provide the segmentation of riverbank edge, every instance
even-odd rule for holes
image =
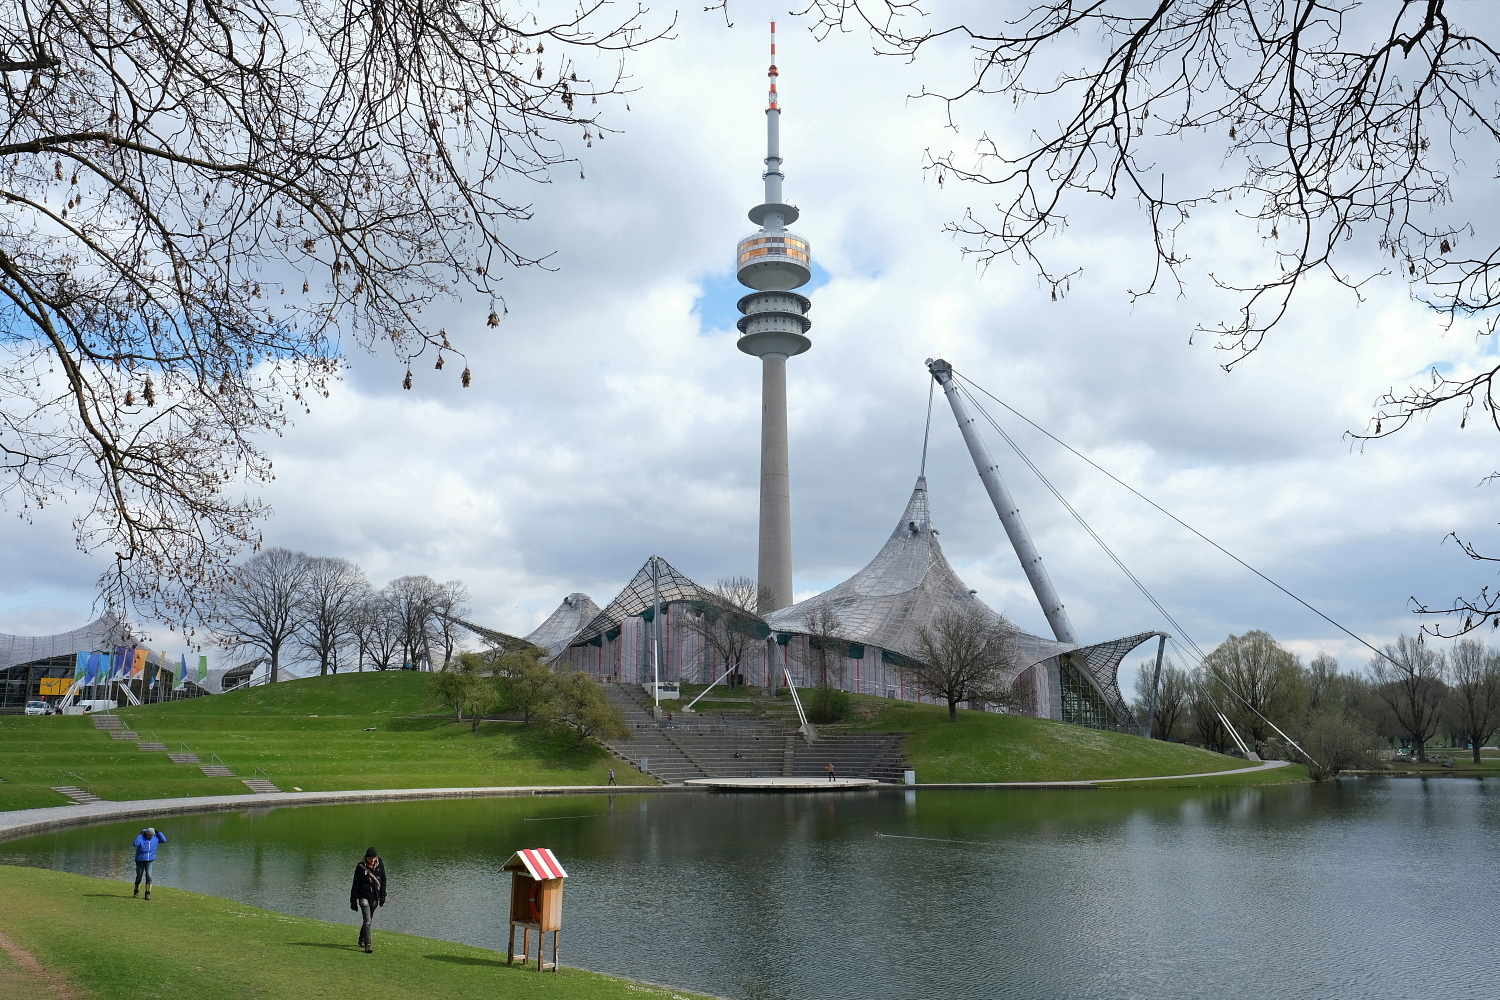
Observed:
[[[704,789],[683,785],[569,785],[561,786],[508,786],[288,792],[120,801],[111,801],[0,812],[0,842],[73,827],[133,819],[274,807],[545,795],[702,793]],[[891,784],[869,786],[869,791],[971,790],[1092,790],[1106,784],[1166,781],[1244,774],[1289,766],[1286,761],[1266,761],[1255,767],[1197,774],[1074,781],[1030,782]]]

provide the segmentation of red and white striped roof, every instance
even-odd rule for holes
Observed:
[[[531,877],[539,881],[568,878],[567,874],[550,849],[541,848],[537,849],[521,849],[504,865],[503,870],[512,871],[524,868]]]

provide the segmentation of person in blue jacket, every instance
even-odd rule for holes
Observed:
[[[167,842],[166,834],[149,827],[142,830],[134,840],[135,858],[135,881],[133,897],[138,896],[143,878],[146,886],[145,899],[150,901],[152,886],[152,867],[157,855],[158,844]]]

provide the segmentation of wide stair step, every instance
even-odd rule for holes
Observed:
[[[637,684],[604,684],[606,696],[625,718],[635,738],[608,743],[612,750],[637,766],[646,757],[649,773],[665,783],[680,783],[697,777],[825,776],[827,763],[833,763],[838,776],[874,778],[884,782],[900,783],[905,762],[901,746],[904,733],[839,732],[839,727],[824,727],[817,742],[809,744],[783,714],[767,716],[716,710],[709,714],[679,714],[672,729],[660,724],[650,715],[650,702]]]
[[[118,741],[135,741],[141,739],[137,732],[125,730],[110,731],[111,738]]]
[[[52,790],[62,794],[69,798],[76,804],[86,804],[101,801],[100,797],[90,792],[73,785],[53,786]]]
[[[244,783],[254,792],[258,794],[273,793],[278,793],[282,790],[272,782],[264,779],[242,779]]]
[[[169,753],[168,756],[172,762],[182,764],[200,765],[201,763],[198,753]]]
[[[216,765],[201,765],[200,769],[204,775],[212,777],[234,777],[232,770],[226,766]]]
[[[163,742],[156,742],[144,741],[137,744],[139,749],[143,751],[151,751],[164,752],[168,750],[168,745]]]
[[[117,716],[109,715],[92,715],[91,717],[95,728],[100,730],[119,729],[123,728],[122,722]]]

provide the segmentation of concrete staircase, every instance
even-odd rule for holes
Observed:
[[[62,794],[71,799],[74,804],[86,804],[101,801],[100,797],[77,786],[70,785],[53,786],[52,790]]]
[[[234,777],[232,770],[226,766],[218,765],[200,765],[200,769],[205,776],[216,777]]]
[[[96,729],[103,730],[118,730],[123,728],[123,723],[118,717],[110,714],[93,714],[90,716]]]
[[[167,744],[163,742],[142,741],[137,744],[138,748],[143,751],[147,751],[164,752],[168,750]]]
[[[110,733],[111,738],[118,741],[138,741],[140,737],[139,733],[127,730],[111,730]]]
[[[201,765],[201,761],[198,754],[189,752],[177,753],[168,752],[168,757],[173,763],[197,765]]]
[[[809,745],[797,730],[797,722],[789,706],[771,700],[747,702],[744,710],[719,710],[692,714],[676,713],[672,729],[652,717],[644,690],[635,684],[603,684],[607,699],[622,713],[635,738],[609,742],[609,747],[636,767],[647,757],[649,772],[663,782],[675,784],[699,777],[824,776],[830,760],[841,777],[869,777],[899,783],[903,766],[900,734],[876,733],[840,733],[833,727],[821,729],[818,741]]]
[[[264,779],[242,779],[244,784],[257,794],[277,793],[282,790],[272,782]]]

